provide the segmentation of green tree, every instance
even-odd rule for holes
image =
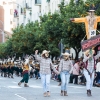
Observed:
[[[61,27],[62,27],[62,22],[63,20],[61,18],[59,13],[55,12],[54,14],[49,13],[48,15],[43,15],[45,16],[41,17],[41,25],[43,29],[43,35],[45,39],[46,37],[45,42],[47,44],[43,44],[47,47],[46,48],[50,50],[52,55],[55,56],[59,56],[60,52],[58,46],[59,43],[61,39],[62,35],[62,31],[63,31]]]
[[[97,7],[97,4],[99,4],[99,0],[88,0],[85,2],[82,0],[78,0],[77,4],[76,2],[75,4],[74,0],[70,0],[70,3],[67,5],[64,4],[64,0],[63,1],[59,6],[60,12],[56,12],[53,14],[49,13],[46,15],[40,17],[40,22],[37,21],[33,22],[28,22],[24,27],[23,25],[19,26],[13,30],[13,34],[11,39],[9,39],[6,43],[2,44],[0,44],[0,56],[14,55],[15,53],[18,55],[27,54],[35,53],[34,52],[37,48],[41,53],[42,51],[42,50],[46,49],[51,51],[51,55],[55,56],[59,56],[60,54],[60,50],[58,49],[58,45],[61,39],[63,40],[64,45],[68,48],[72,48],[75,50],[76,54],[76,60],[78,57],[78,55],[81,49],[80,41],[81,43],[81,41],[84,37],[86,33],[85,32],[85,26],[82,22],[82,24],[71,23],[70,18],[81,17],[85,17],[87,14],[87,10],[89,9],[90,5],[93,5]],[[97,9],[96,12],[97,15],[100,15],[100,9]],[[98,23],[98,30],[100,25]]]
[[[12,45],[15,52],[21,54],[25,53],[29,54],[33,53],[33,47],[35,46],[36,38],[36,32],[38,32],[37,29],[38,31],[38,26],[36,26],[40,23],[36,22],[35,23],[31,22],[30,24],[30,22],[25,26],[20,26],[15,29],[13,35],[12,36],[12,40],[13,44]]]
[[[74,18],[85,17],[87,14],[87,9],[83,0],[79,0],[76,4],[74,1],[75,0],[70,0],[70,1],[69,5],[65,5],[64,2],[61,3],[60,8],[61,17],[63,18],[63,26],[62,24],[63,28],[62,26],[63,30],[63,35],[64,33],[63,37],[64,43],[67,44],[68,48],[73,48],[75,50],[76,54],[75,60],[76,59],[78,59],[78,55],[81,49],[81,44],[80,44],[82,39],[84,38],[85,34],[85,29],[84,24],[80,24],[72,23],[70,20],[70,18]]]

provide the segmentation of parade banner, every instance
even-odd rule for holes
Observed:
[[[82,50],[84,51],[89,49],[100,44],[100,35],[97,35],[87,40],[82,41],[81,44]]]

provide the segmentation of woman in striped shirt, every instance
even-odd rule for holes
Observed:
[[[50,83],[51,73],[51,69],[53,69],[53,70],[56,74],[60,74],[59,73],[55,68],[52,63],[51,59],[49,57],[49,52],[51,51],[43,50],[41,57],[40,57],[37,55],[38,51],[37,49],[35,52],[35,56],[36,60],[38,60],[40,64],[40,72],[41,80],[43,88],[44,94],[43,94],[46,98],[46,96],[50,96]]]
[[[68,86],[70,74],[71,72],[72,74],[73,66],[72,62],[69,58],[70,54],[66,52],[66,53],[61,54],[63,55],[63,59],[61,59],[59,67],[59,71],[61,76],[61,96],[65,95],[63,96],[69,96],[67,94]]]

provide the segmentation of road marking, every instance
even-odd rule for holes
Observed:
[[[68,92],[71,93],[75,93],[73,94],[78,93],[82,93],[83,95],[83,92]]]
[[[14,81],[13,81],[12,83],[18,83]]]
[[[23,99],[23,100],[27,100],[27,99],[17,94],[14,94],[17,96]]]
[[[60,86],[52,85],[51,86],[51,87],[58,88]]]
[[[77,88],[81,89],[81,88],[85,89],[87,87],[85,86],[69,86],[67,87],[73,88]],[[93,89],[97,88],[95,89],[100,89],[100,88],[96,87],[93,87]]]
[[[75,86],[69,86],[67,87],[78,88],[85,88],[87,87],[83,87]]]
[[[43,88],[40,86],[33,85],[35,86],[32,85],[28,87],[37,88]]]
[[[8,88],[21,88],[23,87],[15,86],[8,86]]]

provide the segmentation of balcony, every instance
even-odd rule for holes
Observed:
[[[18,18],[19,17],[18,12],[15,8],[14,13],[14,18]]]
[[[30,10],[31,8],[32,10],[32,7],[28,7],[30,6],[26,3],[26,9]]]
[[[30,10],[29,14],[31,17],[32,14],[32,10]]]
[[[26,15],[26,6],[25,8],[21,8],[20,11],[21,16],[22,15]]]
[[[48,4],[50,1],[51,0],[47,0]]]
[[[41,4],[41,0],[35,0],[35,4],[36,6],[40,6]]]
[[[20,8],[20,13],[23,14],[24,12],[23,8]]]
[[[40,13],[39,11],[38,16],[41,17],[42,15],[41,11]]]
[[[31,10],[29,9],[33,9],[31,7],[27,6],[26,9]]]
[[[14,12],[14,18],[19,18],[19,15],[16,15]]]

